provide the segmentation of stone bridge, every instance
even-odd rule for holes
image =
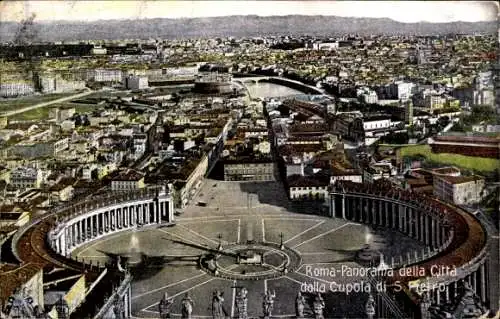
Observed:
[[[244,85],[246,83],[252,83],[256,84],[260,82],[269,82],[291,87],[291,88],[295,88],[299,90],[307,91],[311,91],[317,94],[321,94],[321,95],[325,94],[325,90],[309,85],[302,82],[282,77],[272,76],[253,76],[251,77],[233,78],[233,81],[238,82]]]

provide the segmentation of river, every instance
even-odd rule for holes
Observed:
[[[263,98],[274,97],[283,97],[293,95],[305,94],[303,92],[281,85],[272,83],[262,82],[257,84],[253,83],[245,83],[246,86],[252,97],[259,97]]]

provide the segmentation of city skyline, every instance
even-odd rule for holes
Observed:
[[[36,14],[36,21],[87,21],[133,19],[170,18],[197,18],[242,15],[275,16],[294,15],[315,15],[349,17],[386,18],[405,23],[424,22],[442,23],[460,21],[468,22],[489,21],[497,19],[498,13],[498,6],[496,2],[490,1],[434,1],[430,2],[418,1],[383,1],[363,2],[362,6],[357,1],[7,1],[0,3],[3,21],[20,21]]]

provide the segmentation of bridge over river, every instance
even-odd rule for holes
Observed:
[[[322,89],[312,86],[306,84],[299,81],[288,79],[283,77],[269,76],[249,76],[247,77],[233,78],[233,82],[236,82],[244,85],[250,83],[256,84],[259,83],[264,82],[276,84],[288,87],[309,94],[323,95],[327,93]]]

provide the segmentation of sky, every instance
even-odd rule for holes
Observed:
[[[170,0],[140,1],[131,0],[117,1],[110,0],[92,1],[73,0],[57,1],[48,0],[36,1],[16,1],[9,0],[0,2],[0,21],[20,21],[29,17],[34,13],[37,21],[67,20],[72,21],[88,21],[116,19],[163,18],[209,17],[233,15],[256,15],[263,16],[296,14],[309,15],[333,15],[347,17],[368,17],[381,18],[385,17],[402,22],[417,22],[422,21],[435,22],[465,21],[470,22],[495,20],[498,16],[498,4],[494,1],[342,1],[229,1],[202,1]]]

